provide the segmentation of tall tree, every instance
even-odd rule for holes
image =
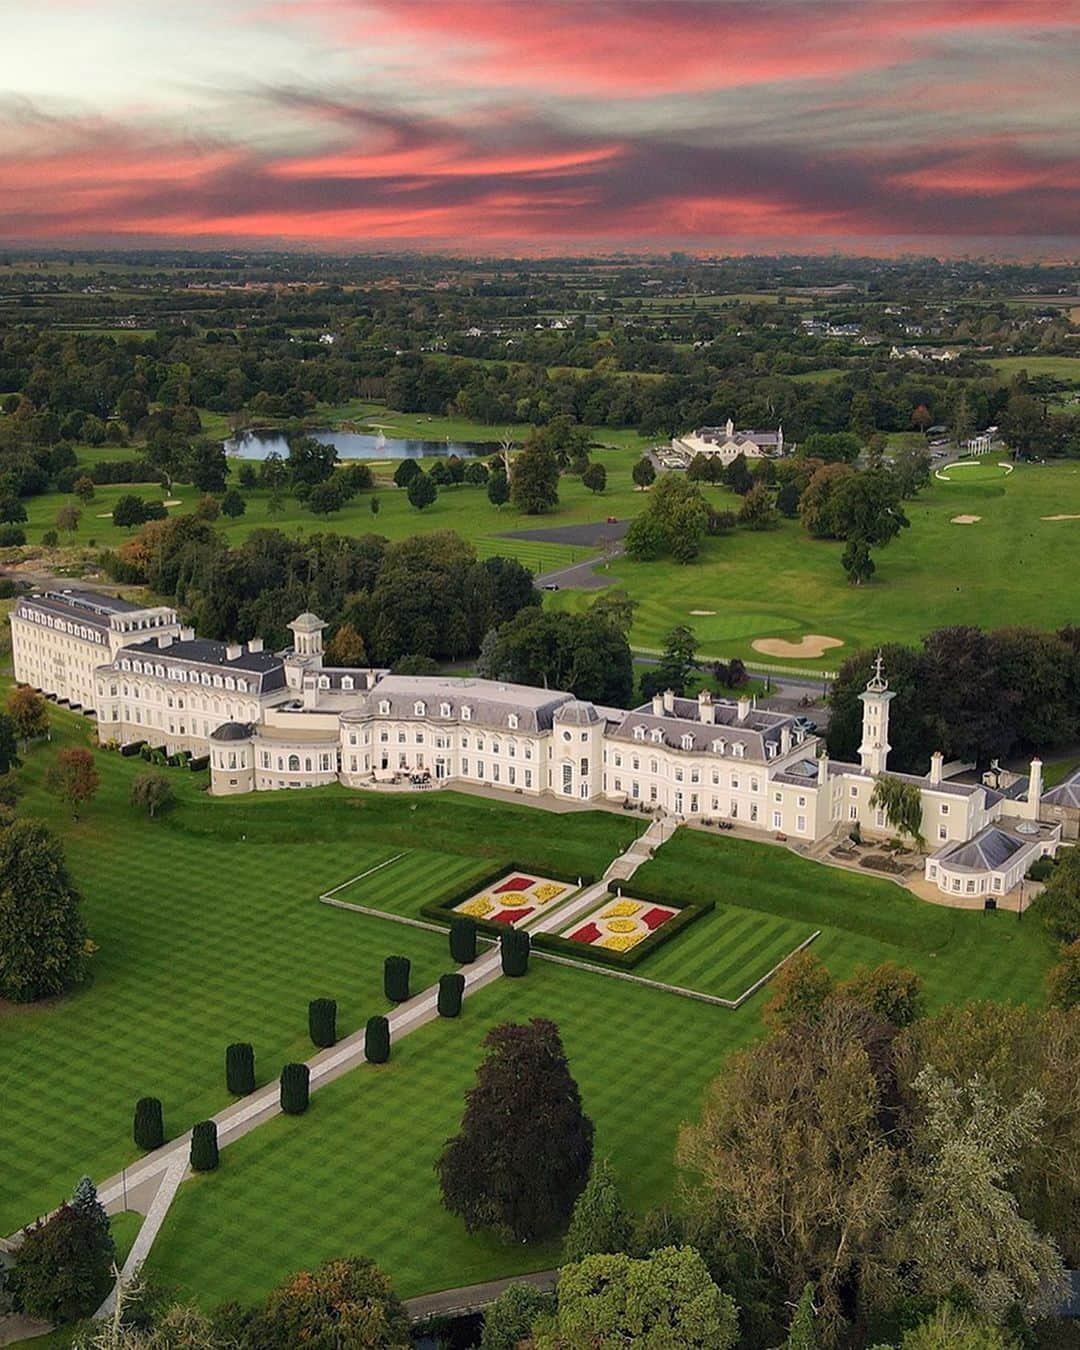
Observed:
[[[61,750],[46,774],[46,785],[51,792],[71,808],[74,820],[78,820],[80,808],[96,794],[100,781],[92,753],[83,747],[69,747]]]
[[[6,774],[12,769],[20,765],[21,761],[18,755],[18,745],[16,725],[14,719],[6,713],[0,711],[0,775]]]
[[[130,796],[132,805],[147,812],[151,819],[159,812],[170,806],[175,799],[175,792],[169,779],[164,773],[149,771],[136,776],[132,783]]]
[[[530,438],[513,462],[510,483],[510,499],[515,508],[525,514],[540,514],[553,509],[558,505],[559,464],[555,453],[543,443]]]
[[[445,1206],[463,1219],[469,1232],[488,1228],[522,1242],[551,1238],[565,1227],[577,1198],[587,1182],[592,1159],[593,1123],[583,1112],[578,1087],[571,1075],[555,1023],[536,1018],[526,1025],[507,1023],[491,1029],[484,1041],[488,1054],[478,1071],[475,1086],[469,1091],[460,1133],[448,1142],[436,1165]]]
[[[19,819],[0,831],[0,997],[21,1002],[59,994],[82,977],[85,969],[86,932],[80,912],[80,897],[71,884],[60,845],[42,822]]]
[[[46,736],[49,730],[48,702],[38,693],[28,686],[22,685],[13,689],[7,701],[7,713],[13,723],[16,735],[20,741],[26,742]],[[0,761],[0,772],[5,771]]]
[[[644,490],[650,487],[656,478],[656,470],[651,458],[644,456],[634,464],[632,471],[632,479],[638,489]]]
[[[632,1218],[623,1204],[613,1170],[607,1158],[594,1163],[588,1183],[576,1201],[563,1247],[563,1263],[574,1263],[594,1254],[626,1252],[630,1250],[633,1234]]]
[[[552,1330],[541,1329],[532,1341],[537,1350],[592,1350],[596,1347],[633,1346],[648,1350],[729,1350],[738,1343],[738,1312],[733,1300],[714,1283],[701,1256],[691,1248],[662,1248],[643,1260],[620,1254],[597,1254],[561,1269],[557,1291],[558,1305]]]
[[[271,1291],[262,1310],[257,1314],[248,1333],[246,1342],[263,1350],[295,1350],[299,1346],[325,1350],[410,1350],[412,1343],[409,1319],[403,1304],[394,1293],[389,1279],[370,1259],[351,1257],[327,1262],[313,1272],[297,1272]]]

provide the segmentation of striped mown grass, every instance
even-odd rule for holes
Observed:
[[[643,961],[633,972],[642,977],[733,1000],[777,965],[814,931],[810,926],[779,917],[728,905],[718,905],[713,911],[698,919]]]
[[[657,963],[666,959],[693,962],[703,947],[713,945],[714,926],[730,908],[758,919],[788,922],[794,933],[822,930],[812,949],[838,977],[847,977],[857,964],[873,965],[889,959],[917,970],[923,977],[930,1006],[989,998],[1001,1001],[1042,1002],[1044,974],[1054,958],[1054,947],[1038,919],[955,909],[924,902],[892,882],[806,860],[777,845],[707,835],[697,830],[680,829],[669,843],[634,878],[659,899],[715,899],[719,910],[694,924],[639,967],[639,974],[654,976]]]
[[[487,537],[473,541],[477,554],[481,559],[493,556],[500,556],[514,559],[537,574],[562,568],[598,555],[599,549],[509,538]]]
[[[388,1066],[363,1066],[316,1093],[307,1116],[275,1120],[223,1151],[220,1171],[184,1183],[148,1263],[154,1277],[209,1306],[226,1299],[255,1300],[284,1275],[342,1253],[367,1253],[386,1269],[403,1297],[550,1266],[558,1261],[557,1245],[528,1248],[466,1233],[463,1224],[443,1210],[433,1165],[445,1141],[460,1125],[464,1094],[472,1084],[487,1029],[500,1022],[547,1015],[558,1023],[586,1110],[596,1124],[596,1154],[611,1158],[629,1205],[640,1210],[672,1196],[674,1143],[680,1123],[697,1114],[704,1085],[714,1076],[724,1055],[756,1033],[757,1018],[537,962],[524,980],[500,981],[466,1000],[461,1018],[432,1024],[400,1041]]]
[[[42,788],[45,771],[63,745],[88,743],[85,720],[52,708],[53,740],[26,753],[20,813],[45,819],[61,835],[94,944],[91,982],[63,998],[36,1006],[0,1005],[0,1135],[4,1142],[4,1182],[0,1189],[0,1232],[9,1232],[62,1199],[84,1172],[100,1181],[137,1156],[131,1137],[133,1104],[143,1094],[161,1097],[170,1137],[227,1105],[223,1064],[225,1046],[237,1040],[254,1044],[259,1083],[274,1079],[284,1062],[314,1053],[307,1031],[307,1003],[318,996],[337,999],[339,1034],[348,1034],[384,1008],[382,961],[391,952],[410,957],[416,989],[432,984],[447,967],[446,937],[318,904],[318,894],[403,850],[430,843],[450,867],[471,875],[514,856],[543,872],[545,865],[596,871],[627,846],[639,827],[602,812],[569,817],[555,838],[545,813],[452,794],[364,794],[335,789],[224,800],[207,798],[204,775],[168,770],[178,804],[153,822],[128,803],[132,779],[147,766],[102,750],[94,755],[102,786],[76,824]],[[419,909],[427,893],[406,901]]]
[[[491,860],[415,848],[392,856],[388,861],[333,892],[333,899],[412,918],[419,918],[421,907],[458,892],[473,882],[477,883],[492,870]]]

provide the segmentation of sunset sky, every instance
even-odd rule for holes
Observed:
[[[51,244],[172,243],[370,248],[425,247],[480,253],[543,253],[605,249],[926,251],[1063,258],[1080,254],[1080,0],[288,0],[25,0],[5,6],[0,87],[0,239]]]

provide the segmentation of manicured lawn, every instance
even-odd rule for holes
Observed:
[[[87,926],[96,945],[92,983],[49,1006],[0,1008],[0,1137],[19,1144],[5,1149],[5,1180],[0,1196],[0,1231],[8,1232],[62,1198],[84,1172],[100,1181],[136,1156],[130,1133],[133,1102],[145,1093],[162,1097],[168,1132],[177,1133],[226,1104],[222,1064],[225,1045],[237,1039],[254,1043],[260,1082],[274,1078],[285,1060],[314,1053],[307,1035],[307,1002],[328,995],[339,1002],[339,1030],[348,1033],[384,1007],[381,964],[388,953],[410,957],[417,989],[434,982],[448,964],[445,938],[319,904],[317,894],[403,849],[429,845],[474,868],[512,859],[536,868],[599,871],[635,837],[638,825],[603,812],[560,817],[557,830],[547,814],[449,793],[379,795],[334,789],[218,801],[201,791],[205,777],[171,770],[181,801],[165,817],[152,822],[127,804],[131,780],[144,765],[104,751],[95,756],[103,786],[77,825],[66,818],[40,787],[45,769],[62,745],[86,738],[86,722],[52,709],[54,738],[27,755],[22,813],[44,817],[62,834],[73,877],[84,895]]]
[[[973,483],[1000,481],[1010,476],[1009,468],[999,455],[990,454],[983,457],[976,461],[959,461],[936,471],[935,476],[939,481],[945,481],[960,486],[967,486]]]
[[[347,885],[334,891],[333,899],[407,917],[420,918],[420,907],[441,897],[460,891],[492,871],[491,860],[421,849],[415,849],[390,855],[390,859],[365,875],[359,874]]]
[[[1067,461],[1044,466],[1020,464],[1009,477],[986,481],[932,482],[917,499],[904,505],[912,526],[874,554],[878,570],[869,586],[848,586],[840,562],[843,543],[811,540],[798,521],[783,521],[777,530],[759,533],[740,531],[707,541],[699,561],[683,567],[666,562],[635,563],[621,557],[610,564],[608,574],[638,602],[631,638],[636,648],[658,650],[673,624],[689,623],[698,635],[701,655],[775,661],[752,649],[754,639],[768,637],[796,640],[805,633],[836,637],[844,643],[818,659],[794,658],[798,666],[833,671],[853,649],[891,641],[917,642],[930,627],[968,622],[990,628],[1017,622],[1052,630],[1076,619],[1075,576],[1080,520],[1045,520],[1041,517],[1080,512],[1080,464]],[[562,609],[583,609],[594,594],[563,590],[544,602]],[[968,514],[982,518],[974,525],[952,525],[952,517]],[[730,509],[735,499],[723,493],[717,502]]]
[[[547,1016],[558,1022],[586,1110],[597,1123],[596,1154],[611,1158],[630,1203],[639,1210],[671,1196],[672,1159],[679,1123],[696,1115],[703,1089],[728,1051],[756,1033],[757,1013],[733,1013],[537,961],[524,980],[498,982],[469,999],[460,1020],[437,1022],[401,1041],[387,1067],[364,1066],[315,1094],[308,1115],[298,1119],[276,1119],[223,1152],[220,1172],[184,1184],[150,1257],[149,1268],[156,1277],[210,1306],[229,1297],[252,1301],[288,1272],[343,1253],[365,1253],[385,1267],[402,1297],[556,1264],[555,1246],[526,1249],[467,1234],[462,1224],[442,1209],[433,1165],[445,1140],[456,1131],[487,1028],[502,1021]]]
[[[722,908],[699,920],[640,965],[635,973],[652,976],[665,961],[694,963],[711,949],[719,963],[723,957],[722,928],[729,910],[782,920],[807,930],[822,930],[811,949],[840,978],[847,977],[858,963],[874,964],[891,959],[919,971],[931,1006],[989,998],[1001,1001],[1042,1002],[1044,973],[1054,958],[1054,947],[1040,923],[1003,911],[994,915],[939,906],[922,901],[894,883],[859,872],[835,868],[802,858],[778,846],[683,829],[635,874],[635,880],[663,899],[716,899]],[[715,974],[706,967],[702,981]]]
[[[989,363],[1005,380],[1009,380],[1023,369],[1031,377],[1046,375],[1065,381],[1080,382],[1080,356],[1012,356],[993,360]]]

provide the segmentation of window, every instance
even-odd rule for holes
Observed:
[[[663,733],[661,729],[654,729],[651,734],[651,738],[654,743],[663,743]]]
[[[858,806],[852,803],[849,807],[849,819],[853,820],[857,820],[858,816]]]
[[[689,750],[693,748],[693,735],[688,733],[681,736],[681,747],[685,750]]]
[[[943,816],[947,816],[949,813],[949,803],[942,803],[940,807],[940,814]]]
[[[782,793],[778,792],[774,792],[774,802],[778,804],[782,803]]]
[[[690,779],[691,783],[700,783],[700,770],[697,766],[691,767]]]
[[[379,714],[385,716],[390,714],[390,702],[387,700],[382,700],[379,704]]]
[[[330,678],[326,675],[318,677],[318,689],[330,689]]]
[[[570,742],[572,739],[572,732],[568,730],[564,730],[562,734],[565,742]]]
[[[461,707],[461,719],[464,721],[471,721],[471,709],[468,705]]]
[[[589,760],[585,757],[580,758],[580,773],[583,778],[589,774]]]
[[[532,788],[532,771],[526,768],[525,773],[525,788]]]
[[[633,730],[633,736],[636,741],[643,741],[645,738],[645,728],[642,726],[636,726]]]
[[[288,768],[289,772],[298,772],[300,768],[300,760],[299,755],[293,754],[288,757]]]
[[[948,838],[948,830],[946,826],[942,825],[938,829],[938,835],[939,841],[946,841]]]
[[[346,676],[342,678],[341,687],[343,691],[351,691],[354,687],[354,679],[350,676]]]
[[[858,795],[858,787],[853,785],[849,788],[849,793],[852,798],[856,798]]]
[[[516,772],[514,766],[510,766],[508,770],[508,782],[513,786],[516,782]]]
[[[805,815],[799,815],[796,819],[796,828],[798,832],[804,833],[806,830],[806,819]]]
[[[778,830],[782,828],[782,813],[778,811],[774,811],[772,814],[772,828]]]
[[[447,702],[442,702],[440,705],[440,716],[445,717],[451,717],[451,705]]]
[[[519,723],[519,717],[515,712],[508,715],[508,725],[510,729],[518,729]]]
[[[416,701],[414,704],[414,716],[423,717],[426,712],[426,707],[423,701]]]
[[[756,777],[752,777],[750,781],[750,790],[755,793],[759,791],[759,781]]]
[[[564,794],[570,794],[572,791],[572,775],[573,771],[571,762],[564,762],[562,769],[562,790]]]

